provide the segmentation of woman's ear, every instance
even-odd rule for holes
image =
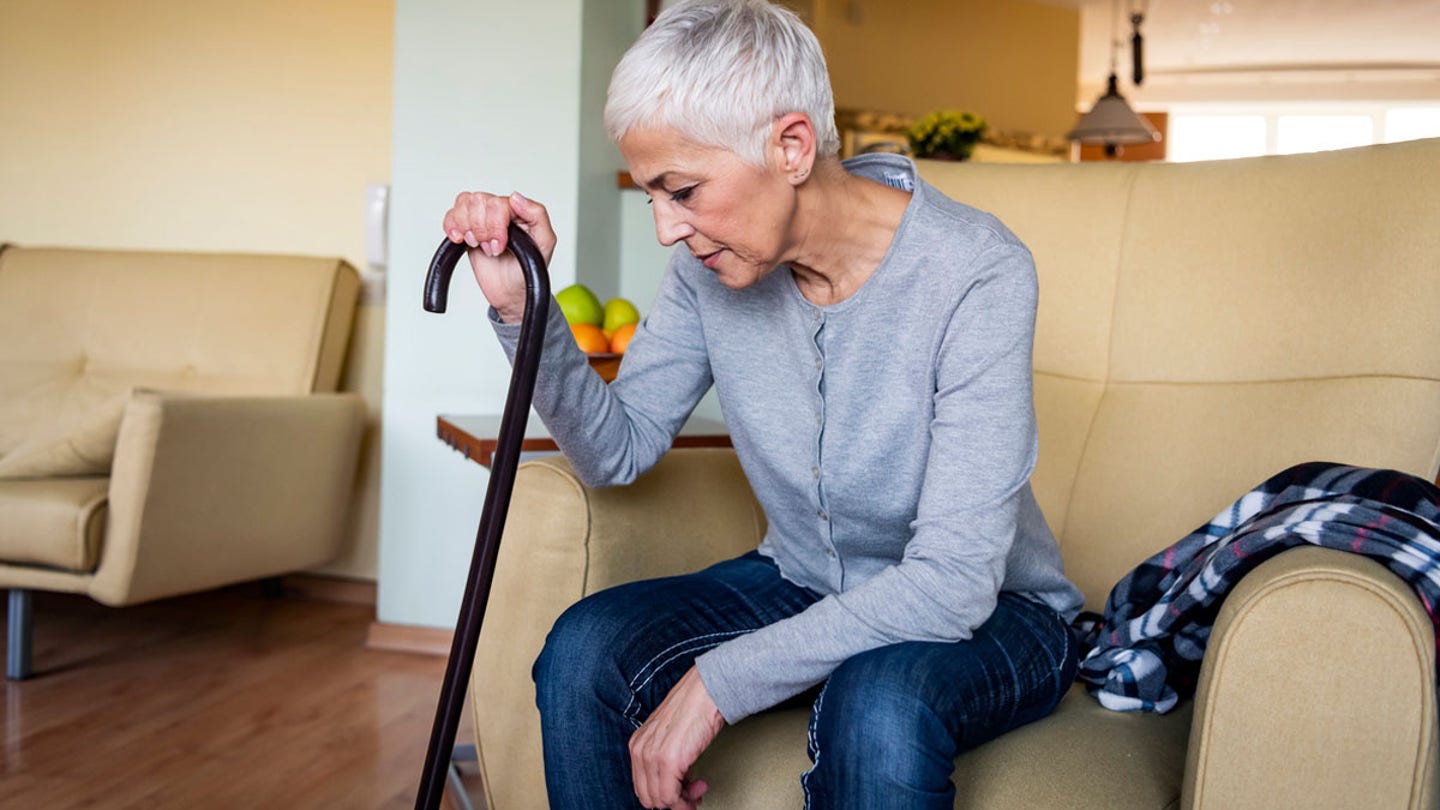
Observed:
[[[778,167],[793,185],[798,185],[807,179],[815,163],[817,152],[816,134],[810,117],[803,113],[796,112],[785,114],[777,119],[772,129],[773,137],[772,144]]]

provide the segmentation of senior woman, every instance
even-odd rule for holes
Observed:
[[[955,755],[1052,711],[1073,680],[1076,654],[1067,623],[1082,600],[1062,573],[1060,554],[1027,483],[1038,451],[1030,380],[1036,279],[1029,251],[998,220],[937,193],[904,157],[874,154],[840,162],[828,74],[816,38],[792,13],[758,0],[698,0],[666,10],[631,47],[613,74],[604,118],[635,179],[651,198],[660,243],[677,246],[650,313],[634,337],[616,380],[608,387],[592,372],[552,306],[535,406],[583,481],[596,486],[627,483],[657,462],[702,396],[713,384],[740,461],[769,522],[758,550],[689,575],[627,584],[585,598],[558,619],[535,666],[548,794],[552,807],[694,807],[709,786],[689,769],[724,726],[794,698],[812,700],[809,753],[814,765],[801,779],[808,807],[951,808]],[[523,197],[464,193],[443,220],[450,239],[464,242],[502,343],[513,353],[525,296],[519,268],[504,252],[507,222],[518,221],[548,258],[557,242],[544,207]]]

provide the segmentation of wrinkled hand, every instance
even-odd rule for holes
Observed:
[[[557,241],[545,207],[517,193],[501,196],[480,192],[461,192],[443,219],[445,235],[453,242],[466,244],[472,269],[484,295],[505,323],[516,323],[523,319],[525,296],[525,281],[518,260],[506,250],[508,242],[508,226],[513,220],[533,239],[548,266]]]
[[[648,808],[666,808],[670,810],[696,810],[709,786],[704,781],[692,781],[687,778],[688,770],[715,738],[725,722],[705,687],[696,668],[692,667],[676,684],[642,726],[632,735],[629,744],[635,792],[642,805]]]

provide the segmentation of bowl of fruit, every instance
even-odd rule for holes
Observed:
[[[602,305],[596,295],[582,284],[574,284],[560,291],[555,297],[568,323],[579,348],[587,354],[591,367],[608,383],[617,375],[621,361],[640,320],[640,313],[633,303],[623,298],[613,298]]]

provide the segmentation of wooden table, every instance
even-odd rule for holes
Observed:
[[[497,447],[501,416],[497,415],[441,415],[437,417],[437,434],[439,438],[471,460],[489,468]],[[692,417],[682,428],[672,446],[676,448],[697,447],[732,447],[725,424],[717,420],[697,417]],[[521,445],[521,453],[559,453],[558,445],[549,436],[542,422],[532,412]]]

